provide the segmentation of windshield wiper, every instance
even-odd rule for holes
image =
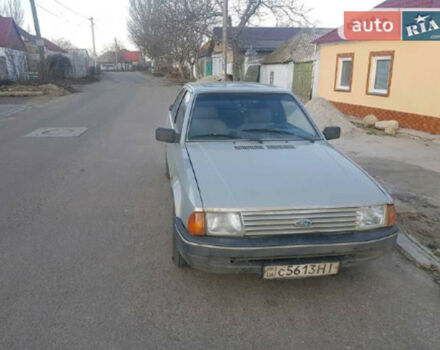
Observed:
[[[254,132],[273,133],[284,134],[289,135],[300,138],[300,139],[305,140],[312,142],[316,141],[316,138],[301,135],[291,132],[287,130],[278,129],[262,128],[257,128],[253,129],[245,129],[241,131],[248,132]]]
[[[212,133],[206,133],[208,134],[203,134],[195,135],[190,137],[191,140],[201,138],[207,138],[211,137],[215,138],[219,137],[230,139],[236,139],[240,138],[240,137],[230,134]]]
[[[241,131],[248,132],[256,132],[273,133],[285,134],[292,135],[296,135],[289,131],[280,129],[259,128],[258,128],[254,128],[256,129],[244,129]]]

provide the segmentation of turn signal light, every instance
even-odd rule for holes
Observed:
[[[206,232],[205,227],[205,213],[203,212],[193,212],[190,216],[188,220],[188,223],[187,227],[188,231],[191,235],[198,236],[204,236]]]
[[[394,226],[395,224],[396,215],[395,208],[394,204],[391,204],[387,205],[387,226]]]

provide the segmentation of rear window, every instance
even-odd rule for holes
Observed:
[[[232,139],[287,140],[293,140],[307,138],[318,138],[319,136],[309,120],[293,97],[288,94],[250,93],[206,93],[198,96],[195,102],[188,133],[188,140]]]

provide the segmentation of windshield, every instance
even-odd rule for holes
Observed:
[[[312,140],[320,138],[314,128],[293,97],[288,94],[252,93],[205,93],[197,97],[191,119],[188,134],[188,140],[222,140],[233,139],[272,140]]]

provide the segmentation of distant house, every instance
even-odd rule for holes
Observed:
[[[71,71],[69,74],[70,77],[75,78],[84,78],[90,74],[90,68],[93,63],[89,56],[87,49],[81,49],[75,48],[73,49],[69,49],[68,52],[71,64]]]
[[[144,60],[140,51],[130,51],[125,49],[121,49],[115,53],[115,51],[108,51],[101,55],[97,59],[97,63],[99,64],[102,71],[129,71],[141,68],[145,64]]]
[[[316,58],[315,53],[316,53],[314,41],[318,38],[331,30],[326,28],[303,28],[283,45],[272,53],[266,56],[262,63],[259,82],[282,87],[291,90],[304,102],[310,99],[312,93],[313,71],[314,63]]]
[[[435,40],[429,41],[347,41],[341,38],[336,29],[317,39],[319,61],[315,66],[315,77],[313,93],[329,100],[345,114],[362,117],[372,113],[380,119],[395,119],[404,127],[440,134],[440,42]],[[387,0],[377,6],[376,9],[397,9],[407,8],[432,9],[440,8],[440,0]],[[423,17],[424,10],[418,10]],[[440,35],[440,29],[436,29],[437,35]],[[414,26],[418,24],[413,21],[410,25]]]
[[[27,70],[27,65],[26,48],[24,43],[20,36],[19,29],[12,18],[4,17],[0,17],[0,80],[8,80],[17,81],[24,78],[25,73]]]
[[[238,48],[240,57],[238,58],[240,62],[240,79],[243,79],[249,66],[260,66],[265,56],[269,54],[284,44],[286,41],[299,32],[300,28],[282,27],[245,27],[239,37]],[[222,39],[222,27],[215,27],[213,31],[213,36],[212,43],[206,46],[204,53],[206,55],[201,57],[205,62],[212,62],[204,72],[209,74],[212,66],[212,75],[221,75],[223,70]],[[228,46],[228,54],[227,73],[232,75],[232,69],[233,55],[232,48]],[[231,42],[231,31],[229,28],[228,33],[228,41]],[[210,60],[206,59],[210,54]]]
[[[117,64],[122,58],[118,55],[118,58],[116,55],[115,51],[108,51],[96,57],[96,61],[102,71],[112,71],[116,70]]]
[[[120,52],[124,61],[126,68],[125,70],[133,70],[138,69],[146,64],[144,60],[141,52],[139,51],[130,51],[125,49],[121,49]]]
[[[197,67],[195,67],[194,76],[198,77],[202,77],[209,76],[213,75],[212,66],[212,54],[214,45],[214,41],[210,40],[203,44],[198,52],[198,56]]]
[[[39,57],[38,39],[36,36],[29,33],[22,28],[18,27],[21,37],[24,43],[26,48],[29,71],[33,72],[37,72],[39,70],[40,56]],[[52,55],[59,54],[63,55],[68,57],[68,52],[52,42],[49,39],[41,38],[44,50],[45,58]]]

